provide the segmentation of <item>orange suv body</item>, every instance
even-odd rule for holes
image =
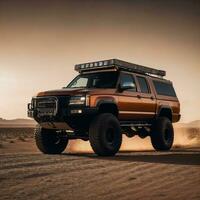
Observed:
[[[166,72],[114,59],[109,60],[76,65],[74,69],[80,73],[68,86],[62,89],[42,92],[38,93],[36,97],[33,97],[32,102],[28,107],[28,116],[33,118],[37,121],[41,128],[45,129],[65,132],[67,139],[82,139],[86,140],[90,139],[89,133],[91,125],[97,116],[108,113],[116,118],[119,124],[121,131],[130,136],[138,135],[142,137],[150,136],[150,133],[153,128],[156,121],[160,118],[166,118],[169,122],[174,123],[180,121],[180,104],[175,92],[172,82],[163,78]],[[98,155],[99,153],[93,148]]]

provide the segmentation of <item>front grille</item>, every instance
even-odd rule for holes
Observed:
[[[39,117],[48,116],[56,116],[56,115],[58,111],[58,99],[55,97],[38,97],[34,99],[33,100],[33,105],[37,112],[37,116]]]

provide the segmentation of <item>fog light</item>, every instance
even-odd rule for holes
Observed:
[[[82,110],[71,110],[71,114],[81,114],[82,112]]]

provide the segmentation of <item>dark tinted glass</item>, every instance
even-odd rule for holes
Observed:
[[[103,72],[99,73],[96,73],[80,75],[75,78],[67,87],[70,88],[115,88],[117,83],[118,77],[118,72]]]
[[[149,87],[147,82],[145,78],[143,77],[137,77],[140,87],[142,93],[150,93]]]
[[[137,90],[135,81],[132,75],[123,73],[121,75],[121,85],[126,86],[130,86],[134,88],[130,89],[132,91],[136,92]]]
[[[167,83],[158,81],[153,81],[156,91],[158,95],[162,95],[176,97],[176,94],[174,89],[172,85],[172,84]]]

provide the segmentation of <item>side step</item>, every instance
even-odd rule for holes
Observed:
[[[122,121],[121,123],[120,121],[120,126],[123,127],[151,127],[152,125],[153,124],[149,123],[142,121]]]
[[[67,129],[65,137],[69,139],[81,139],[85,141],[88,141],[89,140],[89,136],[87,135],[83,135],[78,132],[75,132],[68,130]]]

